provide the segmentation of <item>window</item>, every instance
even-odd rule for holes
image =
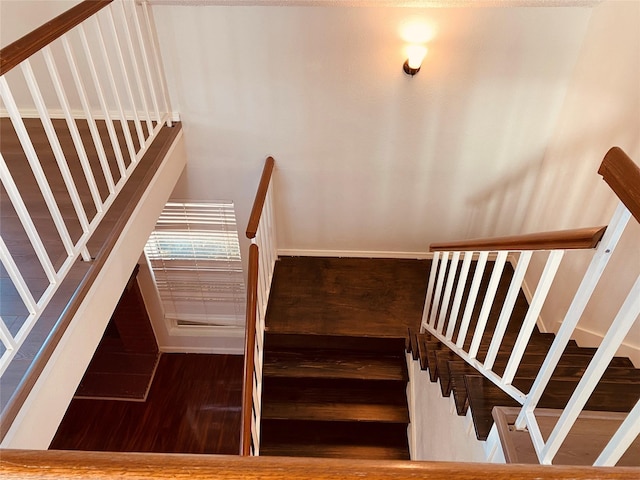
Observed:
[[[149,260],[164,309],[166,318],[175,321],[177,325],[243,326],[245,317],[245,288],[233,202],[199,203],[183,203],[171,202],[166,204],[145,247],[145,252]]]

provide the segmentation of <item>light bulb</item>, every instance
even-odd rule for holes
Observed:
[[[427,47],[423,45],[417,45],[415,44],[407,46],[406,51],[408,59],[407,61],[409,68],[418,70],[420,68],[423,60],[426,55],[427,51]]]

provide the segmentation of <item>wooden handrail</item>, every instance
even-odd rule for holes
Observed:
[[[415,479],[452,480],[491,478],[495,480],[552,478],[557,479],[637,479],[638,469],[630,467],[551,466],[507,464],[366,460],[266,457],[249,457],[209,455],[95,452],[0,450],[0,479],[118,479],[131,480],[154,479],[241,479],[286,480],[321,479],[359,480],[363,478],[380,480]]]
[[[248,457],[251,453],[251,424],[253,401],[253,381],[256,329],[257,296],[259,265],[259,250],[257,245],[251,243],[249,251],[246,314],[246,324],[244,362],[244,369],[241,426],[240,455]]]
[[[270,180],[274,166],[274,160],[270,155],[266,160],[252,209],[249,219],[246,231],[246,235],[248,239],[253,239],[256,235],[268,189]]]
[[[0,51],[0,75],[3,75],[28,58],[63,35],[76,26],[102,9],[114,0],[86,0],[81,3],[73,7],[19,39],[4,48]]]
[[[607,227],[593,227],[588,228],[510,236],[474,239],[465,241],[441,243],[434,243],[430,245],[430,252],[449,251],[478,251],[485,250],[494,251],[507,250],[511,251],[518,250],[540,250],[563,249],[584,249],[595,248]]]
[[[612,147],[605,156],[599,168],[598,172],[625,205],[638,222],[640,222],[640,169],[623,150],[618,147]]]

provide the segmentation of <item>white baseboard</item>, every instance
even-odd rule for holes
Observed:
[[[433,253],[427,252],[408,252],[386,251],[364,251],[342,250],[319,250],[297,249],[278,249],[277,254],[281,256],[320,257],[364,258],[383,258],[406,259],[433,259]]]

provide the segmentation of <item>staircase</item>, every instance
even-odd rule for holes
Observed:
[[[266,319],[260,441],[260,455],[296,456],[371,459],[409,459],[407,428],[409,420],[406,392],[408,376],[405,353],[406,328],[418,328],[421,316],[429,262],[418,260],[291,257],[281,257],[276,263]]]
[[[407,372],[404,354],[404,338],[394,338],[282,334],[267,334],[265,342],[265,362],[264,366],[261,455],[399,460],[409,459],[407,427],[409,420],[406,397]]]
[[[496,418],[501,416],[493,409],[497,407],[520,407],[519,403],[465,361],[430,333],[420,333],[410,330],[407,346],[415,361],[419,361],[422,369],[428,371],[431,382],[438,382],[443,397],[453,397],[457,414],[464,417],[470,409],[476,436],[480,440],[487,440]],[[614,356],[597,387],[586,404],[586,410],[598,412],[625,412],[630,412],[640,396],[640,369],[636,369],[628,358]],[[571,340],[564,351],[539,404],[542,409],[564,409],[597,349],[580,347]],[[554,339],[554,335],[539,332],[535,327],[512,384],[523,392],[529,391]],[[503,374],[526,311],[526,301],[521,293],[518,299],[493,369],[499,375]],[[605,443],[598,448],[592,445],[578,446],[569,441],[558,451],[557,464],[592,464]],[[476,358],[483,363],[495,331],[497,314],[491,313]],[[496,299],[498,306],[502,303],[513,274],[511,267],[507,265],[499,284]],[[636,442],[621,459],[618,465],[637,466],[640,442]],[[478,316],[477,310],[471,318],[469,331],[474,331]],[[485,291],[490,278],[485,274],[479,291]],[[537,460],[531,446],[532,454],[524,456],[537,464]],[[590,433],[595,437],[599,427],[594,424]],[[511,424],[503,426],[507,431],[512,430],[513,418]],[[465,343],[466,349],[471,342],[469,334]],[[442,330],[447,329],[448,319]]]

